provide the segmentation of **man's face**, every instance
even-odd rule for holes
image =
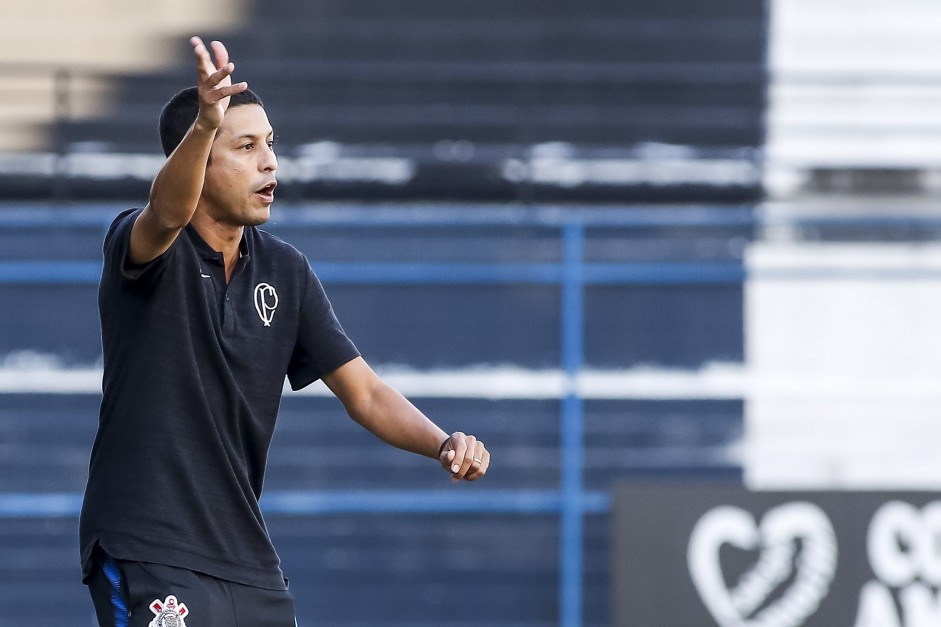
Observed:
[[[270,206],[274,199],[276,159],[273,149],[273,132],[264,109],[258,105],[251,104],[229,108],[212,146],[210,162],[207,168],[201,201],[207,213],[217,221],[234,226],[258,225],[268,221],[270,214]]]

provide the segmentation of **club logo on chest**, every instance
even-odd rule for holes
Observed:
[[[254,305],[257,312],[265,327],[270,327],[278,304],[278,296],[274,287],[267,283],[260,283],[256,285],[254,292]]]

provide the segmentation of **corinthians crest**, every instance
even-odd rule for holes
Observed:
[[[256,310],[265,327],[270,327],[278,304],[278,296],[274,287],[267,283],[260,283],[256,285],[254,292],[254,302]]]
[[[176,596],[170,595],[162,602],[158,599],[154,600],[149,606],[152,612],[156,615],[149,625],[149,627],[186,627],[184,617],[189,613],[186,605],[178,602]]]

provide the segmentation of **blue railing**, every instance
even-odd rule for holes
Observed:
[[[557,229],[561,236],[561,259],[553,263],[354,263],[316,262],[317,271],[324,283],[369,284],[549,284],[561,286],[560,365],[568,384],[560,407],[561,471],[559,490],[485,491],[463,494],[410,491],[301,492],[273,491],[265,494],[262,505],[266,512],[284,514],[373,513],[440,513],[470,511],[526,515],[554,513],[560,516],[560,623],[562,627],[582,626],[583,556],[583,526],[585,514],[607,513],[610,499],[606,492],[585,491],[583,472],[584,407],[576,383],[584,362],[584,294],[586,286],[621,284],[741,284],[745,278],[741,261],[722,261],[679,263],[594,263],[585,261],[586,229],[604,227],[641,228],[678,227],[752,227],[752,213],[745,209],[660,209],[607,211],[478,212],[473,210],[425,214],[417,218],[414,212],[376,210],[308,213],[296,212],[279,216],[278,227],[307,226],[373,227],[390,226],[480,226],[521,225]],[[101,268],[100,262],[0,260],[0,284],[97,284]],[[0,493],[0,517],[52,517],[77,516],[82,496],[69,493],[42,494]],[[113,216],[113,212],[92,211],[84,214],[34,213],[0,213],[0,223],[5,228],[100,226],[103,232]]]

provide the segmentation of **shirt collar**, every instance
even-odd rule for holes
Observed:
[[[222,257],[222,253],[213,249],[201,236],[193,226],[190,224],[184,228],[202,260],[213,261],[221,263]],[[243,262],[247,262],[251,257],[252,244],[254,240],[254,227],[246,226],[243,230],[243,235],[239,243],[239,259]]]

